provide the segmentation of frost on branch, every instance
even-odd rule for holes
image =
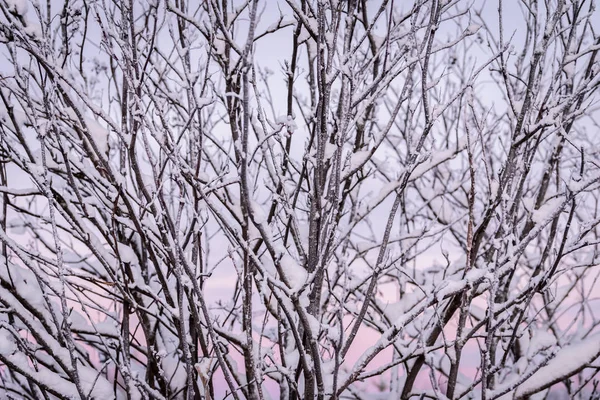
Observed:
[[[598,297],[600,170],[598,159],[597,108],[600,40],[593,26],[598,17],[593,1],[503,1],[495,5],[431,0],[417,2],[289,0],[163,1],[0,0],[0,399],[317,399],[376,398],[397,399],[598,398]]]

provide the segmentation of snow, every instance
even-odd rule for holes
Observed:
[[[5,355],[9,355],[14,354],[17,350],[17,346],[14,338],[12,334],[8,330],[4,329],[0,329],[0,354]]]
[[[327,329],[327,338],[332,341],[336,342],[339,340],[340,336],[340,330],[338,327],[334,326],[328,326]]]
[[[524,397],[533,394],[558,382],[566,377],[576,373],[600,356],[600,334],[596,334],[576,343],[566,346],[559,350],[555,357],[549,361],[547,365],[541,368],[518,387],[515,393],[515,397]]]
[[[382,47],[387,37],[382,37],[375,34],[372,34],[372,37],[375,43],[375,45],[378,49]]]
[[[335,39],[335,34],[332,32],[327,32],[325,35],[327,45],[330,47],[334,45],[333,44]]]
[[[405,167],[406,159],[413,160],[411,156],[421,132],[424,118],[419,106],[419,88],[415,89],[416,97],[412,98],[409,90],[406,104],[409,111],[414,108],[414,115],[410,111],[402,121],[395,121],[392,117],[390,132],[394,132],[397,140],[396,150],[381,135],[388,135],[384,126],[387,114],[383,100],[387,97],[385,93],[375,93],[370,81],[360,82],[360,75],[355,76],[357,87],[352,98],[347,100],[352,103],[348,112],[351,120],[345,131],[339,133],[337,144],[328,143],[328,139],[320,139],[319,148],[328,161],[337,155],[336,161],[344,163],[351,192],[347,193],[347,202],[337,222],[334,216],[328,219],[329,203],[316,212],[323,221],[321,236],[326,236],[326,229],[331,228],[331,254],[325,254],[321,262],[330,274],[325,283],[331,283],[330,287],[324,284],[322,322],[308,314],[311,329],[315,334],[320,330],[318,354],[312,354],[322,359],[326,392],[331,386],[332,363],[329,359],[335,349],[331,342],[336,342],[343,335],[347,339],[350,328],[354,326],[356,314],[362,305],[369,309],[365,321],[357,321],[356,328],[361,328],[354,344],[349,348],[348,359],[341,360],[340,368],[349,370],[362,351],[369,355],[381,354],[372,364],[356,369],[356,374],[348,378],[361,380],[370,370],[378,367],[379,358],[385,357],[383,364],[406,357],[406,366],[399,362],[396,366],[390,364],[382,375],[395,391],[389,398],[397,398],[397,389],[402,386],[406,372],[403,369],[412,367],[415,356],[427,353],[427,361],[436,360],[430,364],[432,375],[443,375],[449,361],[440,355],[453,355],[453,348],[445,348],[455,337],[456,313],[442,330],[442,337],[425,350],[419,339],[424,338],[435,328],[444,305],[437,301],[450,296],[465,293],[471,283],[494,278],[493,282],[485,282],[473,289],[473,302],[479,302],[478,305],[470,304],[470,312],[483,322],[491,310],[485,310],[486,299],[499,315],[492,321],[498,329],[508,329],[497,333],[508,340],[514,328],[518,338],[528,342],[520,347],[525,355],[518,361],[522,370],[516,371],[512,357],[507,358],[507,364],[495,373],[494,382],[504,382],[508,370],[512,370],[516,376],[511,389],[512,395],[521,383],[520,391],[527,393],[533,387],[542,387],[558,375],[551,369],[545,369],[541,360],[558,352],[557,358],[566,357],[567,364],[571,362],[570,369],[580,368],[591,357],[590,350],[595,348],[591,342],[576,355],[579,361],[571,359],[582,341],[571,346],[571,354],[562,354],[549,324],[555,323],[550,313],[542,313],[540,318],[536,318],[541,295],[534,295],[530,303],[521,300],[532,287],[528,267],[540,261],[539,243],[547,241],[547,231],[539,233],[533,229],[525,238],[514,232],[527,223],[519,218],[505,218],[505,211],[512,205],[504,202],[491,204],[491,199],[487,198],[487,177],[502,175],[502,164],[507,159],[502,140],[493,135],[490,142],[487,136],[473,139],[478,156],[489,149],[489,171],[480,165],[477,172],[477,200],[473,212],[478,224],[483,220],[490,224],[477,225],[483,239],[480,253],[474,258],[477,268],[465,268],[465,263],[453,261],[464,253],[464,241],[460,240],[466,230],[465,218],[467,203],[464,187],[469,192],[468,168],[465,152],[453,141],[454,131],[448,133],[442,124],[435,125],[429,134],[418,147],[419,163],[411,162]],[[141,292],[140,312],[146,312],[145,307],[152,306],[152,311],[148,311],[153,325],[157,325],[157,351],[164,347],[162,341],[174,336],[171,325],[178,320],[169,314],[178,314],[177,308],[166,304],[165,295],[177,295],[169,257],[175,254],[189,269],[190,275],[181,278],[185,287],[201,272],[212,276],[201,281],[206,285],[206,299],[203,296],[198,297],[207,304],[189,304],[184,300],[185,317],[189,317],[190,309],[195,312],[197,309],[205,313],[198,318],[210,327],[223,321],[222,315],[231,315],[236,330],[236,313],[244,297],[229,297],[229,292],[238,293],[233,286],[240,272],[239,253],[254,243],[252,240],[240,244],[240,225],[233,217],[241,215],[239,205],[245,202],[234,197],[239,188],[239,171],[230,151],[230,137],[219,135],[224,128],[236,121],[228,121],[227,115],[211,114],[212,108],[218,108],[223,91],[207,84],[207,92],[196,99],[198,107],[206,107],[207,131],[209,135],[213,117],[215,121],[215,135],[208,136],[201,157],[196,159],[202,161],[200,166],[205,172],[200,172],[199,179],[203,183],[193,182],[194,166],[188,157],[193,144],[187,137],[195,133],[180,127],[181,122],[168,121],[169,126],[173,126],[175,136],[182,132],[181,142],[173,142],[172,148],[150,138],[150,142],[138,144],[141,172],[152,190],[150,200],[140,194],[138,183],[128,171],[127,177],[103,178],[97,173],[79,167],[84,161],[73,160],[74,173],[77,178],[80,174],[90,174],[90,183],[80,185],[82,204],[78,202],[72,190],[64,190],[65,204],[59,204],[58,222],[61,237],[56,240],[70,251],[69,257],[64,257],[67,279],[75,285],[81,280],[86,291],[95,287],[99,292],[118,295],[116,286],[101,281],[109,275],[102,268],[113,269],[117,280],[127,280],[121,275],[123,268],[118,268],[121,262],[137,266],[142,260],[141,249],[143,247],[151,252],[152,260],[157,261],[144,266],[147,278],[147,290]],[[306,305],[314,274],[307,272],[303,253],[317,238],[308,231],[314,216],[304,205],[310,196],[314,167],[307,155],[311,155],[315,142],[309,142],[310,132],[305,125],[314,123],[315,111],[310,94],[300,91],[292,113],[275,118],[278,114],[285,114],[284,104],[275,104],[270,112],[267,103],[265,118],[269,121],[259,120],[261,110],[257,108],[257,98],[264,92],[261,82],[257,82],[256,93],[250,96],[252,98],[248,114],[257,128],[257,137],[249,137],[250,152],[256,148],[256,158],[249,165],[249,176],[255,182],[255,197],[249,202],[250,218],[254,224],[249,227],[251,240],[262,235],[265,237],[260,251],[255,258],[259,270],[254,293],[245,295],[256,297],[252,339],[256,339],[257,353],[263,356],[270,351],[276,354],[262,358],[256,358],[258,371],[268,378],[278,377],[286,384],[284,374],[288,373],[294,379],[295,365],[299,358],[298,348],[303,347],[306,342],[292,335],[299,333],[294,330],[298,317],[306,312],[297,304]],[[41,206],[37,208],[37,199],[33,205],[36,212],[45,213],[41,219],[44,238],[50,242],[37,253],[25,240],[18,243],[30,252],[25,254],[33,258],[32,269],[37,275],[27,274],[28,271],[14,275],[16,290],[20,293],[14,301],[4,284],[4,289],[0,288],[3,301],[5,295],[8,299],[6,309],[13,310],[13,303],[28,312],[21,322],[29,319],[39,324],[27,329],[0,328],[0,354],[17,358],[24,356],[14,354],[23,349],[21,340],[30,340],[31,350],[43,353],[46,337],[29,336],[35,327],[51,339],[56,336],[57,327],[49,323],[50,311],[58,310],[57,319],[62,320],[61,309],[53,307],[56,298],[51,289],[58,280],[52,265],[56,263],[46,211],[46,200],[38,195]],[[96,328],[100,335],[110,336],[107,341],[110,344],[118,343],[113,339],[120,334],[121,321],[109,316],[102,322],[94,323],[105,316],[96,316],[110,311],[109,308],[120,309],[116,298],[116,304],[102,302],[99,311],[91,307],[96,301],[94,296],[86,306],[89,313],[71,311],[68,320],[74,330],[86,330],[84,333],[74,332],[74,339],[82,352],[88,352],[91,359],[95,360],[94,350],[90,348],[85,343],[100,344],[95,334]],[[594,236],[595,225],[590,225],[590,233],[575,225],[575,220],[588,218],[587,202],[582,199],[581,213],[576,214],[567,239],[564,259],[561,259],[558,273],[564,271],[568,273],[548,288],[550,291],[584,269],[587,264],[598,260],[598,255],[594,258],[593,243],[582,241],[584,235]],[[543,157],[551,153],[553,136],[562,137],[557,130],[542,131],[539,152],[534,154],[530,179],[525,182],[522,192],[499,189],[498,180],[490,182],[490,191],[493,196],[500,190],[507,192],[506,196],[517,203],[519,201],[519,194],[532,196],[540,183],[535,179],[543,172]],[[409,57],[422,57],[422,52],[413,48],[409,37],[405,46],[396,44],[400,27],[393,26],[389,34],[395,36],[389,39],[389,74],[382,76],[382,91],[392,85],[402,85],[392,74],[403,70],[405,64],[419,62],[410,60]],[[548,224],[552,217],[559,214],[561,208],[569,205],[565,196],[554,198],[555,192],[564,191],[564,185],[559,182],[548,190],[552,191],[538,211],[535,208],[535,197],[522,200],[527,209],[526,217],[539,224]],[[88,127],[91,142],[98,143],[99,151],[107,149],[107,138],[117,139],[117,124],[114,126],[99,113],[88,111],[82,122]],[[83,382],[87,390],[93,391],[95,398],[111,398],[112,392],[105,378],[97,375],[103,372],[95,371],[92,367],[80,367]],[[507,102],[488,112],[482,111],[483,136],[494,130],[505,132],[509,137],[512,134],[505,128],[515,121],[500,118],[497,124],[495,115],[502,117]],[[160,367],[166,369],[168,377],[175,375],[173,386],[180,386],[185,372],[180,353],[170,356],[174,350],[164,351]],[[281,173],[282,147],[277,135],[282,135],[286,127],[294,129],[297,123],[299,128],[289,156],[288,175]],[[582,288],[574,287],[569,298],[561,304],[552,303],[558,317],[565,309],[571,313],[571,304],[594,282],[581,275]],[[275,198],[285,208],[271,226],[267,226],[267,217],[272,196],[279,180],[283,180],[284,192]],[[493,304],[493,293],[500,280],[507,276],[508,268],[514,268],[514,283],[507,287],[508,293],[501,304]],[[360,118],[367,125],[364,142],[369,143],[355,153],[352,152],[352,135],[356,130],[356,120]],[[111,219],[126,228],[123,235],[132,238],[134,244],[111,244]],[[337,53],[332,55],[334,75],[342,70],[344,74],[354,71],[357,75],[363,72],[357,69],[353,59],[336,59]],[[206,377],[214,370],[216,380],[222,380],[222,372],[214,365],[214,359],[205,359],[194,365],[199,375]],[[458,35],[461,41],[465,36],[477,35],[485,30],[479,25],[457,20]],[[384,230],[394,197],[402,196],[402,207],[398,209],[391,233]],[[230,356],[239,360],[244,356],[238,353],[237,345],[228,345],[228,337],[223,335],[220,343],[214,341],[209,344],[217,351],[222,343],[224,353],[230,351]],[[458,97],[447,105],[439,104],[432,109],[433,115],[448,113],[452,120],[454,103],[460,105],[461,88],[456,86]],[[71,132],[65,137],[69,157],[82,157],[79,146],[82,144]],[[261,319],[269,310],[265,311],[265,305],[271,305],[274,314],[286,311],[289,325],[277,324],[277,318]],[[62,380],[47,370],[32,378],[57,381],[56,385],[70,385],[64,373]],[[381,309],[372,308],[367,299],[362,298],[371,278],[375,289],[373,298],[381,306]],[[561,164],[560,177],[568,177],[568,170],[573,164],[576,167],[579,159],[569,152],[570,157]],[[4,0],[15,12],[27,12],[27,0]],[[474,345],[473,358],[480,356],[476,347],[487,327],[482,324],[469,343]],[[362,29],[363,33],[357,38],[364,41],[350,44],[353,50],[357,44],[356,50],[358,58],[368,45],[365,38],[367,28]],[[472,77],[473,89],[466,90],[477,110],[486,106],[479,107],[475,72]],[[10,233],[25,233],[23,222],[34,223],[35,216],[23,216],[23,221],[8,225],[17,229]],[[192,233],[202,234],[202,243],[195,243],[195,235],[184,241],[193,219],[198,221]],[[350,387],[358,392],[371,384],[368,378],[349,387],[343,395],[351,396]],[[516,328],[505,319],[523,310],[524,319]],[[581,187],[578,182],[593,173],[593,166],[586,164],[585,176],[572,176],[574,187]],[[181,227],[164,233],[175,225],[166,223],[175,221],[178,204],[182,206]],[[330,105],[334,108],[339,103],[340,74],[330,90],[338,90]],[[86,90],[78,94],[79,86],[74,85],[69,93],[78,102],[85,98]],[[287,241],[283,239],[288,219],[291,219],[292,235],[298,226],[299,238],[289,234]],[[180,94],[176,89],[182,77],[174,76],[173,84],[164,90],[172,90],[175,97]],[[427,88],[441,88],[440,83],[445,84],[445,77],[430,80]],[[198,190],[201,196],[196,203],[181,193]],[[378,340],[372,328],[378,330],[382,339],[377,345],[386,346],[383,351],[377,347],[364,350]],[[23,130],[27,140],[33,142],[35,133],[29,124]],[[364,164],[370,172],[352,179],[352,174]],[[34,173],[44,173],[36,155],[31,168]],[[479,376],[477,370],[469,371],[465,364],[461,373],[472,373],[474,387]],[[50,148],[46,162],[50,166],[61,160],[53,155]],[[387,39],[373,34],[377,47],[385,47]],[[49,341],[48,352],[56,347],[64,351],[64,343]],[[382,265],[374,265],[373,260],[380,249],[384,259]],[[163,271],[167,281],[163,288],[158,283],[157,273]],[[440,47],[440,59],[452,53],[451,47]],[[69,72],[55,69],[67,83],[64,87],[69,87]],[[313,46],[314,42],[306,32],[306,25],[301,33],[309,43],[300,45]],[[574,332],[575,328],[565,328],[565,332],[557,332],[556,337],[561,338]],[[18,145],[14,134],[7,135],[7,146]],[[224,38],[215,38],[215,48],[222,48],[225,52]],[[201,52],[192,57],[194,62],[205,62],[205,55]],[[63,126],[80,124],[63,115]],[[310,370],[318,360],[309,355],[306,357]],[[326,116],[330,122],[327,130],[328,135],[333,130],[334,116]],[[372,30],[385,34],[385,27],[380,22]],[[98,227],[95,228],[93,219],[87,218],[84,213],[97,215]],[[148,123],[160,125],[155,115],[148,115]],[[533,118],[526,118],[524,131],[529,132]],[[83,305],[76,305],[76,298],[69,297],[69,304],[80,310]],[[231,51],[232,65],[241,58],[235,51]],[[537,110],[541,98],[533,93],[532,100]],[[64,184],[66,180],[54,176],[52,184]],[[327,21],[327,40],[330,42],[334,39]],[[14,149],[15,161],[24,154],[21,149]],[[590,187],[590,193],[582,193],[582,196],[596,196],[595,187]],[[160,233],[169,237],[166,243],[155,237]],[[142,228],[138,230],[131,220],[141,220]],[[162,192],[166,195],[166,204],[158,204]],[[110,348],[106,350],[109,356],[102,359],[110,359],[116,350]],[[366,117],[370,105],[381,104]],[[402,326],[386,330],[390,321]],[[563,319],[556,320],[557,330],[562,330]],[[234,35],[232,32],[232,39],[243,39],[244,32]],[[152,126],[145,126],[142,133],[151,134]],[[317,31],[316,20],[312,19],[308,25]],[[431,206],[439,219],[431,218],[432,213],[426,207]],[[581,249],[576,247],[583,244],[581,258],[573,251]],[[418,376],[427,378],[428,365],[423,366],[424,373]],[[247,20],[247,9],[239,16],[240,20]],[[341,311],[340,322],[327,316],[337,317],[336,311]],[[48,145],[55,148],[56,143],[50,135]],[[112,169],[119,161],[114,156],[110,163]],[[555,262],[556,255],[549,254],[548,263]],[[168,76],[168,66],[157,66]],[[299,81],[307,75],[298,68]],[[381,248],[383,234],[389,247]],[[549,103],[564,102],[562,98],[550,99]],[[69,291],[74,294],[78,287],[69,285]],[[261,322],[266,330],[261,342]],[[10,257],[18,259],[19,255],[11,250]],[[564,68],[566,73],[575,63],[567,64]],[[213,75],[215,82],[221,82],[217,72]],[[442,37],[435,45],[446,45]],[[26,115],[35,123],[34,115],[29,112]],[[85,236],[88,227],[91,232],[90,240]],[[278,338],[284,338],[279,345],[273,343]],[[23,256],[20,265],[29,265]],[[523,95],[519,90],[513,95],[517,98]],[[403,28],[408,29],[411,21],[407,20]],[[445,149],[447,139],[452,150]],[[373,278],[373,270],[382,272]],[[301,21],[304,14],[294,14]],[[329,49],[343,54],[343,49]],[[418,195],[423,186],[423,200]],[[14,209],[8,219],[18,214]],[[161,171],[154,177],[149,172]],[[562,364],[549,364],[564,369]],[[119,215],[112,215],[116,206]],[[110,365],[111,372],[119,366]],[[327,324],[340,323],[336,328]],[[366,328],[368,337],[361,336]],[[593,149],[587,149],[593,159]],[[25,158],[20,162],[25,163],[32,160]],[[25,204],[26,199],[14,199]],[[52,297],[42,297],[43,291]],[[538,324],[539,330],[533,329],[532,325]],[[241,374],[245,368],[241,364],[239,368]],[[25,359],[33,370],[31,360]],[[236,379],[237,369],[231,371]],[[391,378],[391,374],[397,374],[398,379]],[[437,384],[445,386],[442,378]],[[240,96],[229,92],[226,96]],[[465,348],[465,359],[470,348]],[[294,123],[294,113],[299,113]],[[487,209],[492,209],[488,219]],[[516,229],[509,229],[512,222]],[[468,321],[468,328],[475,324]],[[462,131],[462,123],[456,130]],[[574,143],[586,143],[575,139]],[[14,189],[14,190],[38,190],[38,189]],[[299,303],[291,301],[299,297]],[[504,349],[498,344],[498,352]],[[85,356],[79,358],[85,364]],[[379,397],[367,394],[363,397]],[[118,195],[116,188],[123,190]],[[39,308],[39,313],[30,304]],[[410,31],[405,31],[405,35],[411,35]],[[196,255],[204,257],[198,261]],[[189,321],[180,317],[187,325]],[[392,100],[397,97],[391,92]],[[309,84],[302,84],[301,90]],[[86,162],[93,169],[93,163]],[[511,238],[518,243],[511,244]],[[97,268],[97,275],[91,273]],[[135,284],[138,284],[137,278],[133,278]],[[242,387],[244,382],[235,384]],[[471,82],[461,82],[470,86]],[[96,120],[88,122],[88,117]],[[404,133],[409,136],[404,137],[399,134]],[[122,204],[127,203],[127,211]],[[384,315],[376,315],[381,310]],[[289,359],[288,366],[283,361]],[[140,379],[144,380],[144,375],[140,374]],[[110,381],[113,374],[107,375]],[[440,255],[438,247],[443,248]],[[292,387],[291,381],[286,389]],[[341,5],[339,1],[331,3]],[[207,73],[214,73],[212,68]],[[15,107],[20,107],[15,100]],[[310,353],[310,348],[303,349]],[[350,21],[354,16],[348,15]],[[466,124],[470,121],[468,114]],[[495,232],[502,231],[494,237]],[[21,339],[16,333],[24,336]],[[146,27],[138,25],[143,30]],[[529,379],[528,376],[537,373]],[[307,51],[302,47],[301,52]]]
[[[62,394],[66,397],[75,399],[80,397],[75,386],[75,385],[61,377],[57,374],[47,369],[43,369],[36,371],[30,368],[28,358],[22,352],[18,352],[7,357],[7,360],[21,370],[26,371],[29,376],[31,376],[34,381],[38,382],[54,391]]]
[[[88,321],[82,314],[72,309],[69,314],[68,320],[72,329],[79,330],[89,330],[90,328]],[[57,303],[51,303],[56,310],[56,315],[60,315],[61,312],[60,307],[54,305]]]
[[[334,155],[338,145],[327,142],[325,146],[324,157],[325,160],[329,160]]]
[[[197,99],[197,106],[200,108],[204,107],[213,103],[214,100],[211,98],[206,98],[202,97]]]
[[[24,29],[25,33],[35,39],[41,39],[42,37],[42,29],[40,24],[29,22],[28,20],[27,25]]]
[[[467,273],[465,277],[468,282],[473,283],[477,282],[481,279],[486,275],[488,271],[486,269],[472,268],[467,272]]]
[[[105,154],[108,150],[108,138],[109,134],[108,130],[101,125],[92,118],[85,117],[84,121],[89,133],[98,149],[101,153]],[[77,115],[72,109],[68,109],[67,114],[76,121],[77,119]]]
[[[452,219],[454,215],[454,211],[455,209],[449,202],[444,199],[440,197],[434,197],[429,200],[432,208],[435,212],[440,221],[445,223],[449,223]]]
[[[139,261],[135,253],[132,248],[124,244],[120,243],[118,245],[118,253],[122,262],[127,263],[133,265],[139,265]]]
[[[145,213],[142,219],[142,226],[146,228],[156,235],[157,236],[159,236],[159,231],[155,221],[152,215],[148,213]]]
[[[523,205],[526,210],[530,212],[534,212],[535,204],[535,198],[533,197],[524,197],[522,200]]]
[[[318,34],[319,31],[318,26],[318,22],[316,18],[312,17],[309,17],[303,21],[308,25],[308,27],[314,34]]]
[[[226,41],[221,37],[217,36],[213,41],[213,45],[215,49],[215,53],[218,55],[225,55],[226,47]]]
[[[306,41],[305,43],[307,47],[309,55],[309,56],[313,61],[315,57],[316,59],[317,51],[317,45],[316,41],[311,38],[313,37],[309,37]]]
[[[443,74],[436,79],[432,80],[433,81],[428,82],[426,89],[427,90],[429,90],[439,85],[441,78],[442,80]]]
[[[514,110],[517,115],[521,113],[522,105],[523,107],[523,102],[521,101],[513,101],[513,106]]]
[[[212,366],[216,363],[216,359],[211,357],[206,357],[199,360],[194,366],[198,374],[198,385],[200,392],[200,396],[206,396],[206,392],[211,375]]]
[[[568,183],[567,183],[569,190],[576,193],[586,189],[587,188],[592,184],[600,180],[600,174],[597,173],[590,176],[586,179],[574,180],[576,179],[570,179]]]
[[[438,165],[455,157],[457,154],[456,150],[450,149],[448,150],[438,151],[431,156],[429,160],[421,163],[415,167],[410,176],[410,180],[414,180],[422,175],[426,172]],[[464,149],[466,147],[461,143],[459,147],[459,151]]]
[[[239,94],[235,92],[231,91],[229,92],[227,92],[223,95],[226,97],[231,97],[236,98],[242,100],[243,100],[243,97]]]
[[[201,359],[200,358],[199,362],[194,365],[194,366],[198,373],[204,376],[208,376],[211,370],[213,365],[216,363],[217,359],[212,357],[205,357]]]
[[[252,209],[252,213],[253,219],[256,224],[261,224],[265,222],[266,222],[267,218],[261,206],[257,203],[253,203]]]
[[[292,133],[297,129],[297,126],[292,116],[288,115],[282,115],[278,117],[277,116],[276,121],[275,121],[277,125],[280,125],[286,127],[289,132]]]
[[[311,38],[310,32],[307,29],[305,25],[302,25],[302,29],[301,30],[299,38],[298,36],[298,41],[299,43],[303,43]]]
[[[295,367],[298,363],[300,358],[299,351],[296,349],[293,349],[286,351],[285,355],[286,363],[289,366]]]
[[[27,167],[29,170],[30,174],[34,176],[34,177],[38,177],[42,181],[45,174],[45,170],[41,164],[31,163],[27,163]]]
[[[531,358],[538,353],[543,350],[551,347],[556,344],[556,338],[550,333],[544,330],[538,330],[533,333],[533,337],[531,338],[527,352],[528,357]]]
[[[455,293],[461,290],[465,285],[465,280],[446,280],[440,284],[440,287],[436,291],[436,299],[441,300],[448,295]]]
[[[478,32],[481,27],[480,25],[476,24],[472,24],[468,26],[465,32],[468,35],[472,35]]]
[[[3,125],[7,127],[13,131],[16,131],[16,127],[15,127],[3,102],[0,102],[0,120],[3,124]],[[21,111],[17,109],[13,108],[12,110],[13,116],[18,127],[22,126],[27,122],[27,118],[25,114]]]
[[[533,212],[532,217],[532,221],[537,224],[542,223],[549,219],[553,218],[556,213],[562,206],[564,201],[564,197],[556,197],[549,200],[537,210]]]
[[[118,326],[118,322],[114,318],[107,315],[105,319],[102,321],[94,324],[96,330],[101,334],[107,336],[118,336],[120,332]]]
[[[47,369],[34,370],[30,367],[28,358],[22,352],[17,352],[7,357],[8,361],[13,364],[18,368],[24,371],[36,381],[56,392],[61,394],[68,398],[78,398],[80,397],[74,384],[66,380],[54,372]],[[83,391],[89,395],[90,400],[114,400],[115,396],[112,385],[98,372],[91,368],[83,366],[79,366],[77,370],[81,383]]]
[[[84,393],[89,393],[92,399],[105,400],[115,399],[115,397],[112,384],[97,371],[88,367],[78,367],[78,373]]]
[[[404,293],[401,300],[397,302],[388,304],[385,306],[383,306],[385,315],[387,316],[390,321],[396,321],[408,311],[410,310],[423,299],[423,295],[415,292],[409,293]]]
[[[352,154],[350,162],[350,170],[354,170],[357,169],[365,163],[366,163],[369,158],[371,154],[371,151],[367,150],[363,150],[365,151],[359,151],[353,154]]]
[[[29,303],[29,305],[37,309],[45,309],[46,305],[42,290],[39,285],[36,276],[31,271],[20,268],[11,268],[11,276],[15,287],[15,291]]]
[[[13,233],[19,235],[25,234],[27,230],[25,224],[20,221],[16,219],[12,219],[7,225],[7,228]]]
[[[321,325],[318,319],[316,318],[312,315],[307,313],[306,317],[308,321],[312,335],[315,337],[319,336],[320,331],[321,329]]]
[[[300,289],[306,283],[307,277],[307,273],[305,269],[300,265],[288,254],[284,254],[280,261],[281,268],[282,268],[286,278],[291,286],[291,290],[292,289],[296,291]]]
[[[21,16],[25,16],[28,10],[28,4],[27,0],[6,0],[7,5],[10,12],[14,12],[17,14]]]
[[[187,376],[184,365],[175,354],[170,354],[161,360],[161,365],[167,379],[170,383],[171,388],[174,390],[185,387]]]
[[[469,311],[470,313],[476,320],[481,321],[485,319],[486,315],[486,311],[482,308],[472,303],[469,306]]]
[[[400,186],[401,182],[399,181],[393,181],[384,185],[380,190],[377,196],[376,196],[370,201],[371,207],[375,206],[385,199],[388,195],[394,191]]]
[[[325,393],[329,393],[333,390],[333,386],[335,366],[335,359],[329,359],[331,360],[324,361],[321,366],[323,373],[323,382],[325,389]]]
[[[269,25],[266,29],[267,32],[274,31],[278,28],[280,24],[279,21],[275,21]]]

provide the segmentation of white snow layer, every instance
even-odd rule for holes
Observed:
[[[280,262],[281,267],[285,275],[293,290],[299,290],[306,282],[307,277],[307,273],[305,269],[299,264],[290,256],[288,254],[284,254]]]
[[[5,329],[0,329],[0,354],[5,355],[9,355],[13,354],[17,351],[17,347],[16,342],[13,336],[10,332]]]
[[[532,221],[538,224],[542,223],[549,219],[553,217],[556,213],[562,206],[565,199],[562,197],[555,197],[557,198],[550,199],[537,210],[533,212],[532,217]]]
[[[559,351],[554,358],[549,361],[548,364],[541,368],[517,388],[515,395],[518,398],[525,397],[544,389],[577,372],[600,356],[600,334],[596,334],[576,343],[566,346]]]
[[[8,362],[27,373],[32,379],[42,385],[47,387],[51,390],[71,398],[80,398],[79,394],[75,385],[54,372],[47,369],[41,369],[37,371],[30,367],[29,359],[22,352],[17,352],[7,357]],[[98,372],[91,368],[80,366],[77,369],[83,392],[89,396],[90,400],[114,400],[115,396],[112,385]]]
[[[100,372],[88,367],[79,367],[78,370],[79,377],[84,393],[86,394],[90,393],[92,399],[104,400],[115,399],[115,397],[112,384],[102,376]]]
[[[134,265],[139,265],[139,261],[135,253],[132,248],[124,244],[120,243],[118,243],[118,251],[120,258],[122,262],[127,263]]]
[[[28,8],[28,4],[27,0],[6,0],[7,5],[9,11],[14,12],[17,14],[21,16],[25,16],[27,14]]]

